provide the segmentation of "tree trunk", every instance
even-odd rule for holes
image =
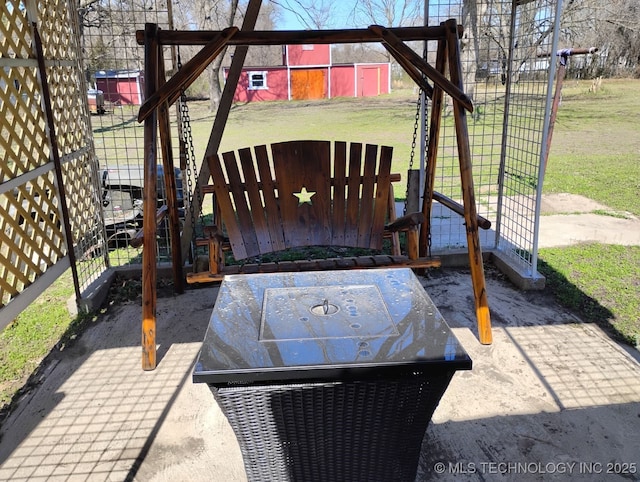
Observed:
[[[214,61],[208,69],[208,73],[210,90],[209,89],[210,94],[209,109],[212,113],[216,111],[221,98],[223,82],[221,82],[221,65],[227,50],[226,48]]]
[[[222,93],[221,71],[223,60],[227,52],[226,47],[213,62],[208,70],[209,82],[209,98],[210,96],[209,108],[211,112],[215,112],[218,107]],[[233,0],[230,2],[227,20],[225,24],[222,28],[233,26],[238,8],[239,0]]]
[[[478,41],[478,9],[476,0],[464,0],[463,4],[462,19],[462,24],[464,28],[464,33],[460,42],[461,52],[461,61],[463,68],[463,80],[465,92],[472,100],[474,99],[477,67],[477,61],[479,48]]]

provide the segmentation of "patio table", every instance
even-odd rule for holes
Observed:
[[[411,270],[394,268],[319,272],[230,275],[222,282],[193,375],[193,381],[207,383],[238,438],[248,480],[339,481],[414,480],[423,439],[428,423],[455,371],[471,369],[471,361]]]

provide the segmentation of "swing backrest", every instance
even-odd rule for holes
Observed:
[[[218,209],[235,258],[242,259],[292,248],[307,246],[335,246],[382,249],[385,222],[395,220],[392,181],[401,179],[399,175],[390,175],[393,148],[369,144],[307,140],[284,142],[241,149],[208,158]],[[220,227],[220,219],[215,222]]]

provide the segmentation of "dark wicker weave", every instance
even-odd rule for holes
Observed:
[[[390,379],[233,387],[210,387],[218,403],[230,422],[240,445],[247,475],[249,481],[284,481],[367,482],[414,481],[422,440],[431,417],[451,379],[453,371],[437,375],[413,371]]]

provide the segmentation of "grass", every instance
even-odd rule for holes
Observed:
[[[568,192],[574,194],[579,194],[599,202],[617,211],[626,211],[640,217],[640,164],[639,155],[631,153],[615,154],[595,154],[566,154],[553,157],[545,179],[544,192]]]
[[[605,80],[602,88],[596,93],[588,92],[589,82],[568,82],[563,90],[563,101],[559,109],[548,166],[546,171],[543,192],[579,194],[601,203],[614,211],[596,211],[597,214],[628,218],[625,212],[640,217],[640,138],[637,134],[637,127],[640,123],[640,81]],[[636,345],[640,336],[640,248],[597,244],[585,244],[575,246],[540,250],[540,271],[547,279],[548,288],[562,304],[577,312],[587,321],[596,323],[620,339]]]
[[[546,277],[547,287],[563,305],[578,313],[585,321],[598,324],[620,340],[637,345],[640,337],[640,246],[621,246],[597,244],[578,244],[570,247],[540,249],[541,261],[539,269]]]
[[[588,92],[589,82],[568,82],[563,91],[563,101],[559,108],[544,185],[544,193],[565,192],[582,195],[599,202],[617,211],[628,212],[640,217],[640,137],[637,132],[640,121],[640,96],[638,92],[640,81],[605,80],[601,89],[596,93]]]
[[[588,92],[589,83],[566,82],[554,134],[553,144],[545,179],[544,193],[566,192],[584,195],[621,213],[626,211],[640,217],[640,137],[636,134],[640,121],[640,81],[605,81],[597,94]],[[405,173],[408,169],[416,103],[412,91],[398,91],[389,95],[371,99],[343,99],[330,101],[261,103],[233,106],[222,142],[221,150],[296,138],[357,139],[361,141],[395,146],[394,172]],[[547,277],[549,289],[559,301],[578,313],[587,321],[598,323],[611,331],[616,337],[633,343],[640,332],[640,272],[640,248],[592,244],[541,250],[540,270]],[[0,334],[0,405],[6,405],[52,348],[64,346],[91,318],[71,318],[66,311],[66,301],[74,293],[68,272]],[[111,114],[93,118],[94,130],[109,134],[95,143],[109,143],[106,159],[100,158],[104,166],[109,162],[109,155],[125,152],[136,162],[142,158],[141,143],[130,142],[143,128],[136,120],[137,109],[124,107]],[[196,159],[202,158],[213,120],[204,102],[190,103]],[[494,168],[483,163],[485,159],[498,155],[489,147],[486,152],[473,152],[477,177],[495,179]],[[485,135],[499,134],[501,127],[490,124],[490,116],[481,116],[469,121],[470,131]],[[112,253],[112,264],[118,264],[118,254],[128,258],[139,256],[139,250],[120,250],[126,253]],[[482,104],[482,110],[489,112],[500,104],[489,100]],[[41,316],[46,305],[47,316]],[[399,186],[395,193],[404,193]],[[451,171],[452,180],[458,173]]]
[[[68,270],[59,278],[8,326],[0,332],[0,409],[6,408],[15,393],[26,383],[29,376],[38,366],[44,357],[55,347],[62,350],[68,341],[74,338],[76,334],[92,316],[86,315],[71,317],[67,309],[67,301],[74,293],[70,270]]]

